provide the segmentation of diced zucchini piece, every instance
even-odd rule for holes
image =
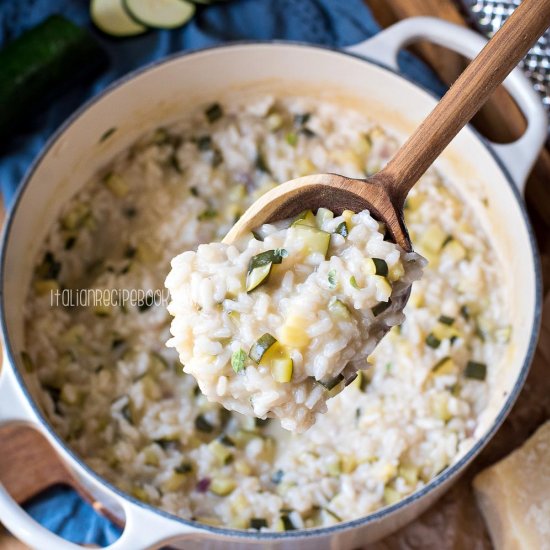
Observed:
[[[195,419],[195,428],[199,431],[205,433],[211,433],[214,431],[215,427],[204,415],[200,414]]]
[[[160,463],[159,457],[154,447],[155,446],[150,446],[143,449],[144,463],[149,466],[158,467]]]
[[[333,389],[339,384],[345,380],[344,376],[341,373],[333,377],[330,377],[319,380],[317,382],[322,385],[325,389],[329,390],[329,391]]]
[[[231,361],[231,365],[235,373],[239,373],[244,370],[247,356],[245,351],[240,347],[239,350],[235,351],[232,355]]]
[[[340,300],[334,296],[329,300],[328,308],[332,315],[338,318],[346,320],[350,319],[350,312],[347,306]]]
[[[385,487],[384,490],[383,496],[384,504],[387,506],[394,504],[400,501],[402,497],[401,496],[398,491],[390,487]]]
[[[467,378],[473,379],[481,381],[485,381],[487,373],[487,368],[486,364],[479,362],[472,361],[468,361],[466,367],[464,371],[464,376]]]
[[[277,530],[284,531],[288,531],[295,530],[296,528],[289,516],[288,514],[282,514],[278,522],[277,529]]]
[[[405,271],[403,265],[401,261],[398,261],[390,268],[389,273],[389,280],[392,281],[396,281],[400,279],[405,275]]]
[[[355,214],[356,213],[350,210],[345,210],[342,212],[342,216],[347,224],[348,230],[351,228],[351,220],[352,218]]]
[[[433,349],[437,349],[440,345],[441,344],[441,340],[436,337],[433,333],[429,333],[425,340],[426,344]]]
[[[448,355],[439,361],[432,367],[431,372],[435,375],[443,375],[452,374],[455,370],[456,365],[452,359]]]
[[[375,317],[379,315],[385,311],[390,307],[392,302],[389,298],[387,302],[380,302],[375,306],[372,308],[372,312]]]
[[[111,172],[103,179],[104,183],[108,188],[116,197],[121,198],[125,197],[129,191],[129,187],[125,180],[119,175]]]
[[[512,331],[512,327],[509,325],[510,326],[503,327],[495,330],[495,339],[500,343],[508,343],[510,340]]]
[[[246,279],[246,292],[248,293],[266,282],[271,272],[272,267],[273,263],[268,263],[268,264],[255,268],[247,274]]]
[[[212,104],[205,109],[205,115],[209,123],[213,123],[220,119],[224,116],[224,112],[222,106],[217,102]]]
[[[193,469],[193,464],[189,462],[182,462],[180,465],[175,467],[174,471],[180,474],[188,474],[193,472],[194,468]]]
[[[342,221],[336,228],[334,232],[344,237],[348,237],[349,231],[348,226],[346,221]]]
[[[269,333],[265,333],[254,343],[249,352],[249,356],[255,363],[259,364],[264,356],[268,350],[274,346],[278,345],[278,341]]]
[[[454,239],[446,245],[444,249],[445,254],[449,255],[452,259],[458,262],[464,259],[467,254],[466,250],[462,244],[458,240]]]
[[[151,28],[162,29],[173,29],[181,26],[191,19],[195,12],[195,8],[194,4],[185,0],[123,0],[125,8],[130,16],[137,22]]]
[[[236,487],[236,482],[234,479],[226,477],[216,477],[212,479],[209,488],[209,490],[213,493],[219,496],[226,496],[230,494]]]
[[[404,479],[409,485],[414,486],[418,483],[418,474],[419,470],[416,466],[410,465],[401,465],[398,471],[398,475]]]
[[[448,235],[436,224],[431,224],[424,233],[421,237],[419,243],[420,247],[434,254],[440,251]]]
[[[285,321],[285,322],[279,331],[279,339],[282,344],[291,347],[301,348],[306,346],[310,343],[310,338],[306,330],[307,320],[299,315],[295,314],[290,314]]]
[[[35,369],[34,364],[29,354],[25,351],[21,351],[21,358],[25,371],[25,372],[30,373],[34,372]]]
[[[271,113],[267,118],[267,124],[270,131],[274,132],[280,129],[282,126],[284,122],[283,118],[281,114],[274,112],[276,113]]]
[[[95,304],[92,309],[94,314],[99,317],[106,317],[111,315],[111,307],[107,305],[103,304]]]
[[[186,482],[187,478],[186,474],[182,474],[175,471],[173,471],[171,475],[161,484],[161,488],[164,493],[176,492],[182,489]]]
[[[64,215],[61,220],[61,224],[64,229],[70,230],[74,230],[78,229],[83,226],[86,221],[90,215],[90,210],[89,206],[83,203],[78,202],[73,206],[71,210]]]
[[[271,363],[270,371],[273,378],[276,382],[282,383],[286,383],[291,381],[293,372],[293,359],[289,358],[280,358],[274,359]]]
[[[443,324],[448,326],[452,326],[455,320],[453,317],[445,316],[447,315],[441,315],[438,319],[439,322]]]
[[[320,208],[317,210],[316,217],[316,224],[319,229],[321,229],[323,225],[326,221],[332,220],[334,217],[334,215],[332,211],[328,209],[324,208]]]
[[[226,464],[232,458],[232,453],[229,447],[220,442],[220,441],[216,439],[209,443],[208,447],[210,451],[222,465]]]
[[[305,176],[319,172],[313,162],[309,158],[303,157],[297,160],[296,166],[299,176]]]
[[[311,210],[305,210],[297,215],[293,221],[291,226],[298,224],[303,225],[307,225],[313,227],[317,227],[316,217]]]
[[[385,277],[389,274],[388,266],[385,260],[377,258],[368,258],[365,262],[365,270],[367,274],[372,275],[377,275]]]
[[[358,289],[360,288],[355,277],[356,276],[351,276],[349,280],[350,284],[353,288]]]
[[[440,340],[448,339],[452,339],[460,336],[460,332],[452,326],[448,324],[444,324],[440,322],[438,322],[432,331],[433,335]]]
[[[441,393],[434,394],[431,399],[431,408],[435,416],[442,421],[446,422],[452,418],[452,415],[448,409],[448,394],[445,392],[439,392]]]
[[[34,290],[38,296],[43,296],[59,290],[59,284],[56,280],[52,279],[48,279],[44,280],[38,280],[33,283]]]
[[[268,523],[266,519],[264,518],[251,518],[250,520],[249,527],[252,529],[259,530],[263,528],[267,528],[268,527]]]

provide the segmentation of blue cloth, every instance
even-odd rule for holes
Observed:
[[[272,39],[288,39],[339,47],[355,44],[375,34],[379,29],[363,0],[238,0],[199,7],[193,20],[180,30],[151,32],[141,36],[125,39],[112,39],[97,31],[90,22],[88,11],[88,0],[19,0],[15,2],[0,0],[0,47],[51,14],[60,13],[91,30],[108,53],[111,61],[109,69],[90,84],[77,86],[62,96],[33,121],[33,127],[26,133],[16,138],[0,160],[0,185],[6,205],[10,206],[19,182],[46,140],[75,109],[110,83],[130,71],[173,52],[204,47],[223,42],[247,39],[267,40]],[[48,528],[73,541],[104,545],[116,539],[118,531],[109,521],[96,515],[88,504],[69,488],[56,488],[33,500],[27,507],[29,513]],[[409,54],[403,53],[400,57],[401,69],[409,76],[438,94],[444,92],[444,86],[423,64]]]

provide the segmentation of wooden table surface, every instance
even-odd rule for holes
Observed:
[[[545,302],[543,328],[533,367],[521,396],[512,413],[493,441],[450,492],[431,510],[427,512],[418,520],[387,539],[370,547],[370,550],[391,550],[415,548],[453,549],[460,550],[469,546],[471,550],[491,549],[489,538],[474,501],[470,484],[472,478],[479,469],[497,460],[519,445],[543,422],[550,417],[550,378],[547,374],[550,363],[550,296]],[[545,290],[550,286],[550,152],[547,147],[542,152],[528,181],[526,196],[530,217],[535,228],[543,260]],[[464,17],[451,0],[365,0],[382,26],[387,26],[398,20],[415,15],[433,15],[461,25],[465,24]],[[489,103],[475,119],[474,124],[481,133],[498,142],[509,141],[522,134],[525,124],[524,119],[513,101],[503,89],[499,89]],[[429,44],[418,44],[411,49],[425,60],[446,83],[451,84],[467,63],[462,57],[443,48]],[[0,550],[21,550],[25,547],[4,531],[0,525]],[[4,211],[0,209],[0,224]]]

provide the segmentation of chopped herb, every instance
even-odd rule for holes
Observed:
[[[357,407],[355,413],[355,418],[358,419],[361,417],[362,413],[362,409],[359,407]]]
[[[296,528],[290,518],[289,515],[283,514],[280,519],[281,519],[282,524],[285,531],[289,531],[297,529]]]
[[[468,361],[464,373],[465,377],[482,381],[486,380],[487,368],[486,364],[478,362],[472,361]]]
[[[202,413],[195,418],[195,426],[198,431],[205,433],[212,433],[214,430],[215,426],[207,420],[205,416]]]
[[[218,215],[218,211],[214,209],[209,207],[198,216],[198,220],[200,221],[209,220],[217,217]]]
[[[117,129],[116,127],[111,127],[102,134],[99,140],[99,143],[102,143],[115,133]]]
[[[246,352],[241,348],[239,350],[235,351],[232,355],[231,361],[231,365],[235,373],[239,373],[243,371],[245,367],[246,358],[247,358]]]
[[[441,340],[436,337],[433,333],[429,333],[425,340],[426,344],[433,349],[437,349],[440,345],[441,344]]]
[[[332,269],[328,272],[328,280],[329,288],[333,289],[336,288],[337,284],[337,279],[336,281],[337,274],[336,270]]]
[[[250,520],[249,527],[252,529],[259,530],[262,528],[266,528],[268,525],[267,520],[263,518],[251,518]]]
[[[209,123],[213,123],[223,117],[224,113],[222,108],[219,103],[213,103],[205,110],[205,114],[209,122]]]
[[[298,126],[302,126],[306,124],[310,119],[311,115],[310,113],[301,113],[303,114],[298,114],[294,115],[294,119],[293,120],[295,125]]]
[[[195,142],[197,146],[200,151],[209,151],[212,147],[212,140],[210,136],[209,135],[205,135],[199,137],[195,139]]]
[[[349,231],[348,226],[346,221],[342,221],[337,227],[336,226],[335,233],[339,234],[344,237],[348,237]]]
[[[288,132],[286,136],[286,142],[290,145],[294,147],[297,144],[298,140],[298,135],[294,132]]]
[[[358,289],[359,289],[359,287],[356,280],[355,276],[351,276],[349,280],[350,283],[353,288]]]
[[[283,259],[288,256],[288,250],[281,248],[279,249],[268,250],[251,257],[248,267],[248,273],[251,273],[256,268],[265,266],[269,264],[281,264]]]
[[[71,236],[67,238],[65,242],[65,250],[71,250],[76,242],[76,238],[75,236]]]
[[[375,307],[372,308],[372,312],[375,317],[379,315],[385,311],[389,308],[392,302],[390,298],[387,302],[382,302],[378,303]]]
[[[284,476],[284,471],[280,469],[273,473],[271,477],[271,482],[275,484],[276,485],[280,484]]]
[[[438,320],[439,322],[448,326],[452,326],[455,320],[453,317],[445,316],[446,315],[441,315]]]
[[[392,370],[393,366],[394,365],[390,362],[387,362],[385,366],[385,372],[388,374],[390,374]]]
[[[310,129],[306,127],[303,128],[299,131],[308,138],[311,138],[316,137],[317,134],[313,131]]]
[[[255,165],[258,170],[265,173],[270,174],[271,174],[271,171],[264,156],[262,152],[259,152],[258,156],[257,156]]]
[[[183,463],[176,467],[174,469],[175,472],[180,474],[184,474],[191,473],[193,470],[193,466],[191,463],[187,462],[183,462]]]

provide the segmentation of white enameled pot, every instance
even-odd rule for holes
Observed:
[[[200,104],[223,97],[261,92],[313,95],[356,107],[403,139],[437,103],[432,95],[398,74],[396,55],[400,48],[418,39],[428,39],[472,58],[484,44],[484,40],[470,31],[429,17],[405,20],[345,52],[304,44],[278,43],[235,44],[171,57],[122,79],[84,106],[51,139],[26,176],[5,228],[0,272],[2,329],[4,342],[3,368],[0,377],[0,423],[15,422],[30,424],[44,434],[86,490],[112,514],[125,522],[124,532],[110,550],[132,550],[158,547],[166,543],[179,548],[264,548],[343,549],[359,547],[387,535],[415,518],[441,495],[487,443],[507,415],[525,380],[536,342],[539,322],[541,286],[536,248],[521,198],[524,181],[545,138],[546,118],[540,102],[523,75],[517,69],[505,83],[527,118],[528,128],[518,141],[504,145],[488,143],[469,127],[462,130],[435,165],[456,186],[492,239],[503,270],[505,298],[512,313],[512,343],[477,431],[477,444],[419,492],[365,517],[326,528],[280,533],[255,533],[211,527],[183,520],[141,503],[114,488],[80,461],[55,433],[36,405],[20,371],[20,351],[23,345],[23,311],[35,253],[61,206],[102,166],[144,132],[173,121]],[[32,520],[0,486],[0,521],[23,541],[34,548],[62,550],[81,548],[57,537]],[[117,128],[110,138],[100,142],[100,138],[109,128]]]

